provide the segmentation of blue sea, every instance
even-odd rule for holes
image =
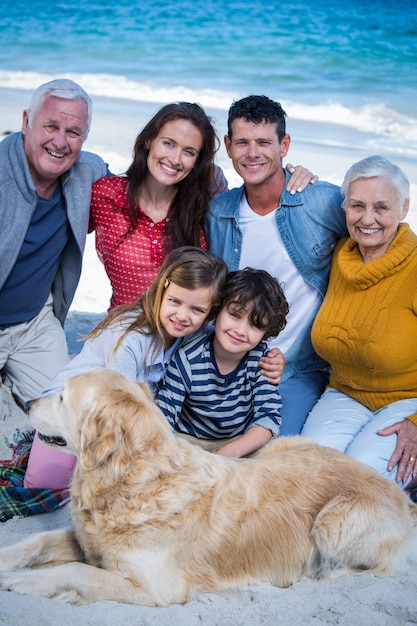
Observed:
[[[71,77],[82,85],[94,99],[109,98],[114,108],[118,101],[163,103],[182,99],[200,102],[203,106],[226,111],[234,99],[253,93],[262,93],[280,101],[291,119],[320,123],[344,129],[343,133],[327,133],[323,141],[345,144],[359,142],[365,134],[376,150],[417,160],[417,0],[352,0],[348,2],[321,0],[294,2],[225,0],[178,0],[174,3],[163,0],[81,0],[77,1],[0,0],[1,15],[0,88],[2,94],[35,89],[41,82],[62,76]]]

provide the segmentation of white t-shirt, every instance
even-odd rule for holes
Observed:
[[[287,325],[277,338],[270,338],[269,343],[270,347],[279,347],[285,355],[293,342],[304,327],[306,317],[305,312],[317,308],[321,302],[321,297],[319,292],[305,281],[290,258],[284,245],[276,223],[275,210],[263,216],[256,213],[251,209],[243,193],[239,208],[239,224],[242,234],[242,247],[239,268],[251,267],[268,271],[272,276],[278,280],[284,292],[289,305],[289,313],[287,317]]]

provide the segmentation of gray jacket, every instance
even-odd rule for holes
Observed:
[[[66,205],[71,234],[62,256],[61,262],[51,288],[53,298],[55,315],[63,324],[74,295],[80,276],[89,218],[91,188],[94,182],[108,173],[106,165],[99,156],[88,152],[81,152],[79,159],[69,171],[62,175],[62,189]],[[0,290],[15,264],[38,200],[38,195],[31,176],[23,144],[23,135],[19,132],[6,137],[0,144]]]

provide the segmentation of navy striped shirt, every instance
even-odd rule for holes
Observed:
[[[251,427],[257,425],[270,430],[274,436],[279,435],[281,399],[277,386],[270,383],[260,372],[259,359],[267,350],[266,344],[262,343],[247,353],[236,368],[226,375],[221,374],[217,367],[213,349],[213,332],[195,338],[179,349],[170,360],[163,384],[157,396],[157,403],[175,430],[198,438],[211,439],[226,438],[243,434]]]

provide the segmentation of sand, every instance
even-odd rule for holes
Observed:
[[[275,625],[308,626],[333,624],[355,626],[397,626],[417,623],[417,541],[413,541],[404,551],[403,558],[390,575],[381,578],[367,572],[319,582],[304,578],[289,589],[278,589],[263,583],[221,593],[196,595],[185,605],[177,605],[167,608],[150,608],[103,602],[81,607],[73,607],[57,601],[0,591],[0,626],[52,625],[69,626],[75,624],[109,626],[121,624],[171,626],[177,624],[183,626],[220,626]],[[91,134],[85,147],[102,155],[115,173],[122,172],[128,165],[135,136],[144,123],[160,105],[145,103],[119,105],[118,115],[112,114],[116,104],[108,99],[96,103]],[[93,236],[88,236],[82,277],[72,307],[67,327],[71,352],[77,350],[76,338],[97,322],[108,306],[110,291],[107,278],[95,254]],[[289,157],[293,163],[303,163],[323,179],[340,184],[344,173],[351,163],[372,153],[368,148],[343,150],[330,145],[318,147],[313,141],[304,141],[303,124],[294,122],[290,129],[293,139]],[[15,518],[0,525],[1,546],[12,544],[32,532],[70,525],[69,507],[65,506],[56,512],[23,519]],[[21,112],[27,104],[28,93],[16,92],[12,94],[0,94],[0,132],[18,130],[21,122]],[[417,231],[417,169],[415,163],[386,154],[405,169],[412,184],[412,202],[408,220]],[[1,439],[18,425],[23,428],[26,419],[17,410],[0,421]],[[240,184],[222,147],[218,154],[218,163],[224,168],[231,187]],[[210,111],[220,135],[225,133],[225,111]]]

